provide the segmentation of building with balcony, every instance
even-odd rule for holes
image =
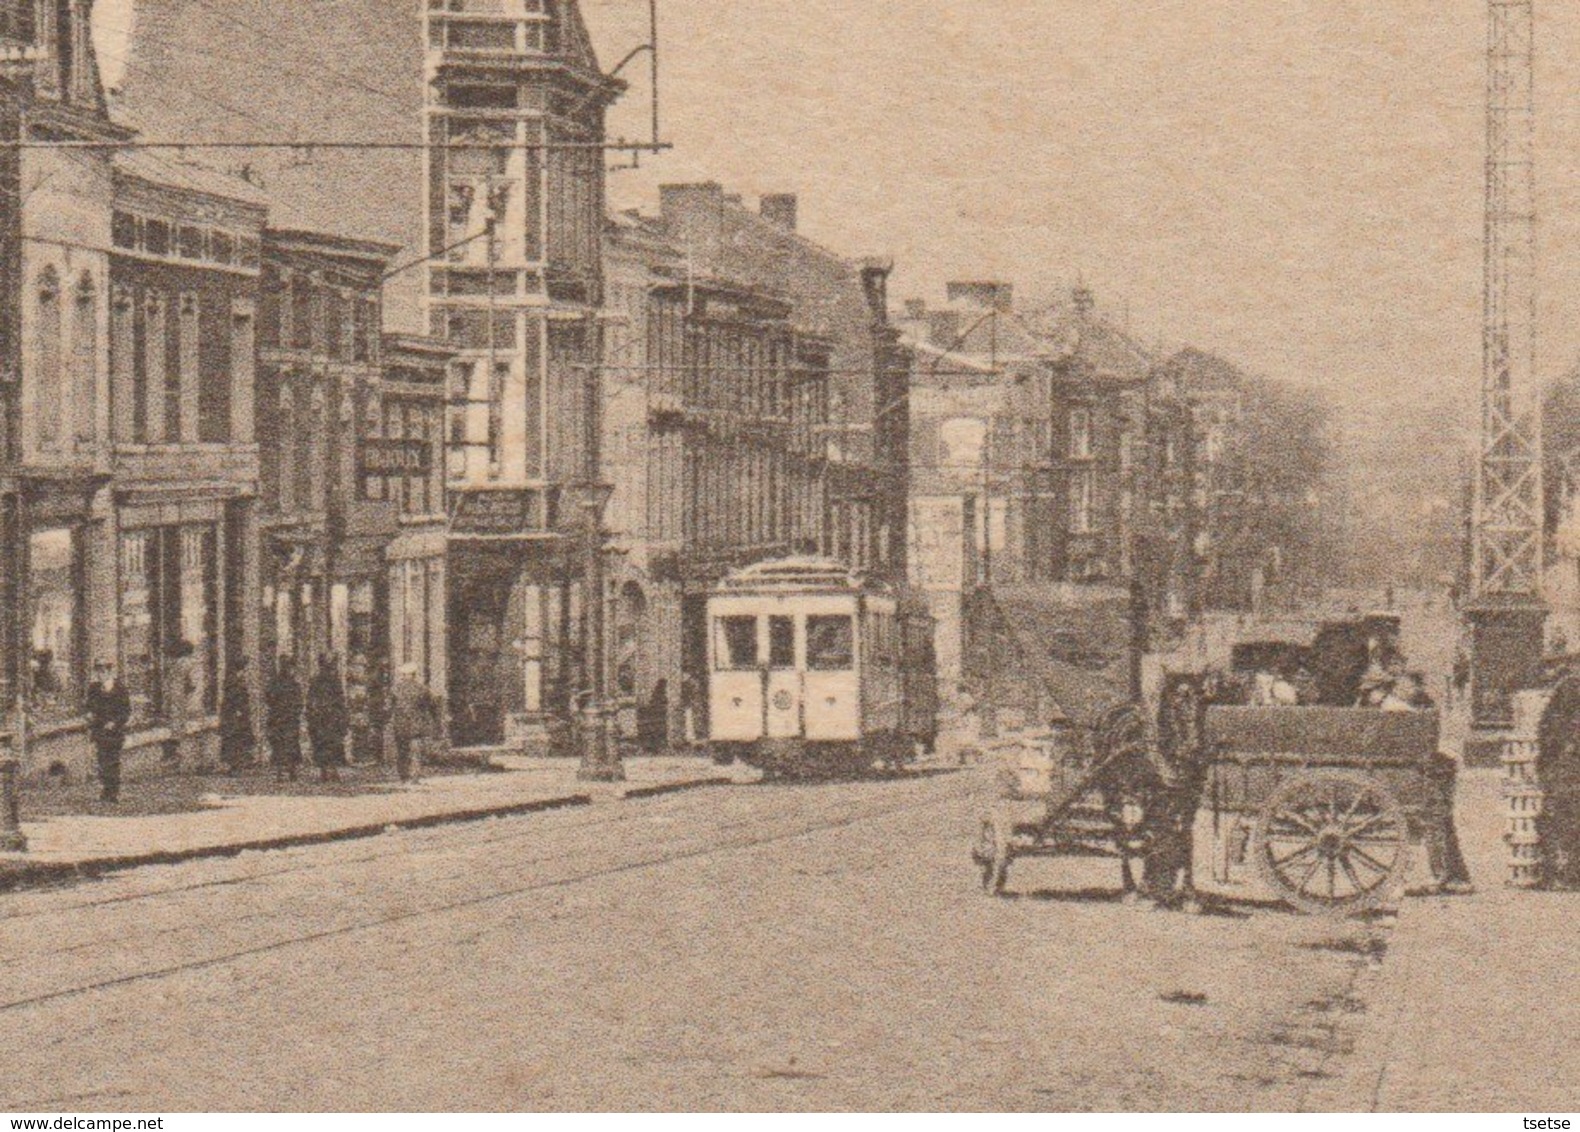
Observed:
[[[118,663],[133,694],[135,711],[127,758],[133,772],[158,749],[188,765],[205,761],[212,746],[220,685],[230,665],[252,650],[257,577],[251,551],[258,470],[253,423],[254,333],[264,201],[248,182],[167,157],[132,151],[132,132],[110,120],[93,51],[90,3],[0,6],[0,66],[7,75],[0,111],[12,136],[36,145],[0,159],[11,200],[0,239],[0,274],[6,278],[0,345],[5,424],[0,543],[4,543],[4,701],[11,726],[26,718],[26,772],[87,774],[93,762],[80,710],[93,661]],[[191,657],[180,683],[170,680],[178,653]],[[179,743],[170,744],[169,720],[182,721]]]
[[[688,703],[698,732],[705,733],[704,702],[694,691],[706,685],[705,602],[712,585],[733,569],[764,559],[819,549],[828,536],[828,414],[832,342],[797,330],[796,309],[787,295],[756,284],[688,273],[684,256],[659,219],[626,212],[610,220],[605,245],[607,288],[602,451],[606,478],[615,486],[607,520],[618,554],[613,615],[613,683],[623,702],[625,733],[654,745],[681,738]]]
[[[873,574],[898,580],[906,577],[906,511],[909,413],[907,357],[887,311],[887,284],[892,264],[877,260],[853,260],[821,246],[799,232],[799,198],[788,193],[764,196],[755,210],[716,183],[662,186],[659,218],[670,241],[682,250],[690,277],[716,279],[782,296],[790,304],[792,325],[798,340],[827,348],[828,422],[822,426],[825,500],[818,552]]]
[[[113,517],[104,530],[116,549],[91,567],[117,594],[120,667],[133,699],[134,720],[152,728],[169,719],[201,720],[205,734],[217,726],[219,691],[231,666],[257,652],[256,500],[259,470],[254,410],[261,244],[268,202],[256,187],[238,178],[136,151],[114,156],[108,319],[108,409]],[[176,687],[177,656],[189,654],[190,687]],[[195,759],[208,759],[212,736],[191,739]],[[94,633],[111,631],[95,620]]]
[[[581,653],[587,602],[575,541],[577,508],[560,506],[567,488],[597,480],[602,236],[605,208],[605,112],[624,87],[602,73],[575,0],[430,0],[424,15],[427,54],[426,135],[426,307],[431,335],[454,348],[447,441],[453,517],[450,535],[450,701],[457,706],[456,740],[467,745],[520,744],[544,736],[546,723],[567,718],[586,675]]]
[[[386,333],[382,353],[382,383],[361,409],[364,430],[357,466],[357,485],[364,501],[394,505],[398,529],[386,548],[389,663],[394,673],[407,663],[417,666],[419,676],[438,697],[448,693],[447,570],[448,540],[445,433],[452,348],[433,339]]]
[[[261,649],[268,662],[289,654],[303,673],[325,655],[344,661],[361,656],[371,665],[388,667],[390,656],[388,548],[400,533],[403,488],[390,498],[377,457],[365,452],[367,439],[382,434],[384,379],[381,336],[383,278],[397,247],[311,232],[269,229],[264,235],[257,401],[260,466]],[[363,474],[371,458],[381,473],[379,491],[366,491]]]

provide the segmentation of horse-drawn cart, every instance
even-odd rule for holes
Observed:
[[[1437,712],[1339,706],[1208,706],[1214,690],[1228,686],[1220,674],[1203,672],[1167,676],[1150,704],[1139,693],[1122,703],[1114,672],[1079,671],[1064,656],[1042,657],[1059,679],[1049,684],[1086,710],[1064,714],[1045,739],[1027,745],[997,802],[982,816],[972,854],[989,892],[1003,892],[1012,861],[1027,856],[1103,855],[1120,858],[1125,888],[1135,887],[1131,861],[1145,862],[1143,885],[1158,895],[1194,894],[1193,835],[1203,806],[1208,807],[1215,843],[1226,846],[1225,866],[1249,861],[1274,895],[1301,911],[1345,914],[1364,910],[1393,895],[1403,880],[1413,840],[1429,820],[1440,722]],[[1376,638],[1369,622],[1358,618],[1352,626],[1335,623],[1321,630],[1329,646],[1311,672],[1325,702],[1353,703]]]
[[[1428,777],[1439,739],[1439,717],[1432,711],[1391,712],[1359,707],[1209,707],[1205,726],[1210,764],[1207,789],[1214,829],[1231,854],[1249,856],[1262,880],[1284,901],[1306,912],[1351,912],[1363,910],[1392,894],[1401,883],[1413,835],[1431,798]]]
[[[1110,713],[1090,735],[1062,726],[1028,740],[1015,766],[1001,768],[1000,799],[982,818],[973,852],[986,889],[996,895],[1004,893],[1011,862],[1020,857],[1087,856],[1120,858],[1127,890],[1134,887],[1129,861],[1143,856],[1147,833],[1147,806],[1156,786],[1156,776],[1148,761],[1147,730],[1139,715],[1122,709]]]

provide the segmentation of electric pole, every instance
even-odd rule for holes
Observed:
[[[1473,714],[1478,731],[1506,727],[1512,720],[1512,694],[1539,682],[1545,614],[1543,595],[1544,522],[1540,384],[1536,373],[1536,228],[1534,158],[1534,17],[1532,0],[1489,0],[1483,367],[1481,421],[1472,520],[1469,618],[1472,632]]]

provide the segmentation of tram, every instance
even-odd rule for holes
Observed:
[[[841,563],[823,558],[799,557],[762,562],[734,572],[718,583],[708,601],[709,744],[719,762],[743,761],[778,776],[857,774],[881,766],[895,771],[914,760],[919,749],[930,750],[936,736],[938,699],[933,651],[933,621],[920,599],[904,590],[867,579]]]

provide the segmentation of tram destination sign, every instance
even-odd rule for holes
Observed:
[[[464,536],[508,536],[542,531],[541,496],[539,492],[527,489],[452,491],[451,533]]]
[[[427,441],[411,439],[391,439],[377,438],[363,440],[360,447],[359,463],[361,476],[410,475],[428,475],[432,468],[432,445]]]

